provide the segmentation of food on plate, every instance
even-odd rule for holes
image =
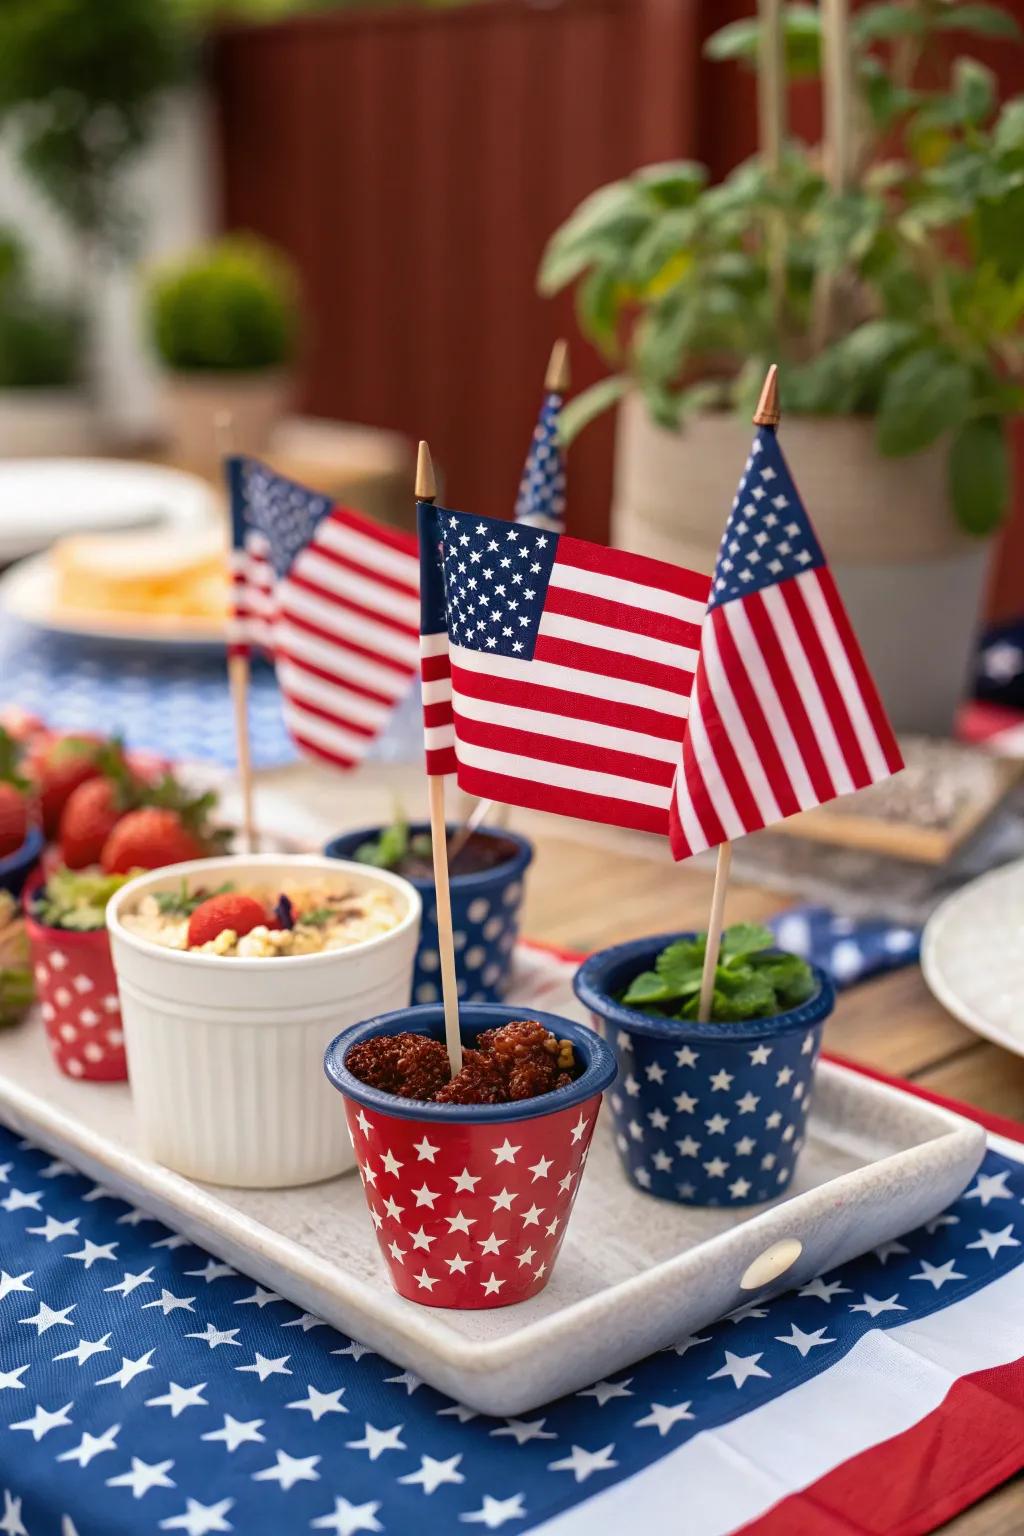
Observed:
[[[433,880],[432,844],[429,832],[412,833],[408,822],[399,814],[392,823],[381,829],[377,836],[359,845],[352,856],[358,862],[397,873],[410,880]],[[519,846],[511,840],[494,834],[474,832],[449,863],[449,876],[473,874],[494,869],[519,855]]]
[[[131,615],[189,617],[219,620],[226,616],[228,600],[224,536],[218,527],[192,532],[184,539],[179,532],[144,530],[106,534],[77,535],[59,541],[52,550],[57,602],[63,609]]]
[[[128,875],[113,875],[90,871],[83,872],[64,868],[55,870],[28,898],[29,911],[34,921],[45,927],[81,932],[97,931],[104,928],[106,906],[111,897],[129,879]]]
[[[378,1035],[353,1046],[345,1058],[345,1066],[359,1081],[402,1098],[448,1104],[502,1104],[539,1096],[570,1084],[578,1073],[571,1041],[561,1040],[537,1020],[519,1020],[479,1033],[475,1047],[464,1049],[462,1069],[453,1079],[444,1042],[410,1030],[394,1035]]]
[[[18,904],[8,892],[0,890],[0,1028],[18,1023],[33,1002],[34,989],[27,934]]]
[[[715,975],[711,1022],[732,1023],[771,1017],[808,1001],[818,988],[812,969],[804,959],[776,949],[774,935],[763,925],[739,923],[725,929]],[[658,953],[653,969],[639,973],[619,999],[623,1005],[657,1018],[697,1019],[707,935],[699,934],[672,942]]]
[[[347,879],[325,880],[293,887],[238,886],[229,881],[215,889],[190,885],[186,879],[173,890],[148,893],[121,914],[126,930],[169,949],[227,957],[268,958],[307,955],[347,948],[393,930],[404,917],[404,909],[394,891],[379,885],[356,885]]]

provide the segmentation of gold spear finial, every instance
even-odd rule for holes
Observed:
[[[416,500],[432,502],[436,497],[436,483],[430,450],[426,440],[419,441],[415,485]]]
[[[565,338],[557,339],[552,349],[545,377],[545,390],[550,393],[566,394],[570,384],[569,346]]]
[[[763,385],[757,408],[753,417],[753,423],[758,426],[776,427],[780,420],[780,411],[778,393],[778,367],[773,363],[769,368]]]

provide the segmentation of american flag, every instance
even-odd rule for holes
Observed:
[[[407,689],[418,668],[418,564],[415,538],[377,523],[281,476],[255,460],[234,457],[228,464],[233,540],[232,561],[233,595],[229,653],[245,655],[255,645],[274,659],[288,730],[301,749],[346,769],[360,761]]]
[[[685,726],[709,578],[660,561],[515,523],[481,518],[421,502],[420,519],[423,680],[428,774],[456,773],[461,788],[484,798],[667,835],[673,777]]]
[[[673,854],[678,860],[887,777],[903,767],[899,750],[822,551],[781,452],[774,429],[761,426],[755,438],[720,547],[700,643],[700,655],[671,806],[670,833]]]
[[[515,520],[554,533],[564,532],[565,503],[565,466],[559,438],[559,424],[563,401],[561,393],[550,391],[545,396],[531,442],[519,488],[515,509]]]

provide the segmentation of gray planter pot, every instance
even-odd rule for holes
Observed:
[[[949,507],[944,443],[907,458],[885,459],[874,450],[873,423],[866,419],[789,417],[781,427],[784,450],[831,565],[872,672],[897,731],[949,734],[966,685],[993,541],[970,539],[958,530]],[[710,572],[754,430],[731,413],[701,414],[678,434],[654,426],[639,395],[626,397],[619,414],[613,502],[613,540],[620,546]]]

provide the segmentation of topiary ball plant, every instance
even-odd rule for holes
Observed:
[[[280,252],[250,236],[232,236],[221,239],[184,260],[155,272],[149,287],[150,328],[156,349],[165,366],[173,372],[241,373],[283,368],[294,358],[298,329],[298,287],[292,267]]]

